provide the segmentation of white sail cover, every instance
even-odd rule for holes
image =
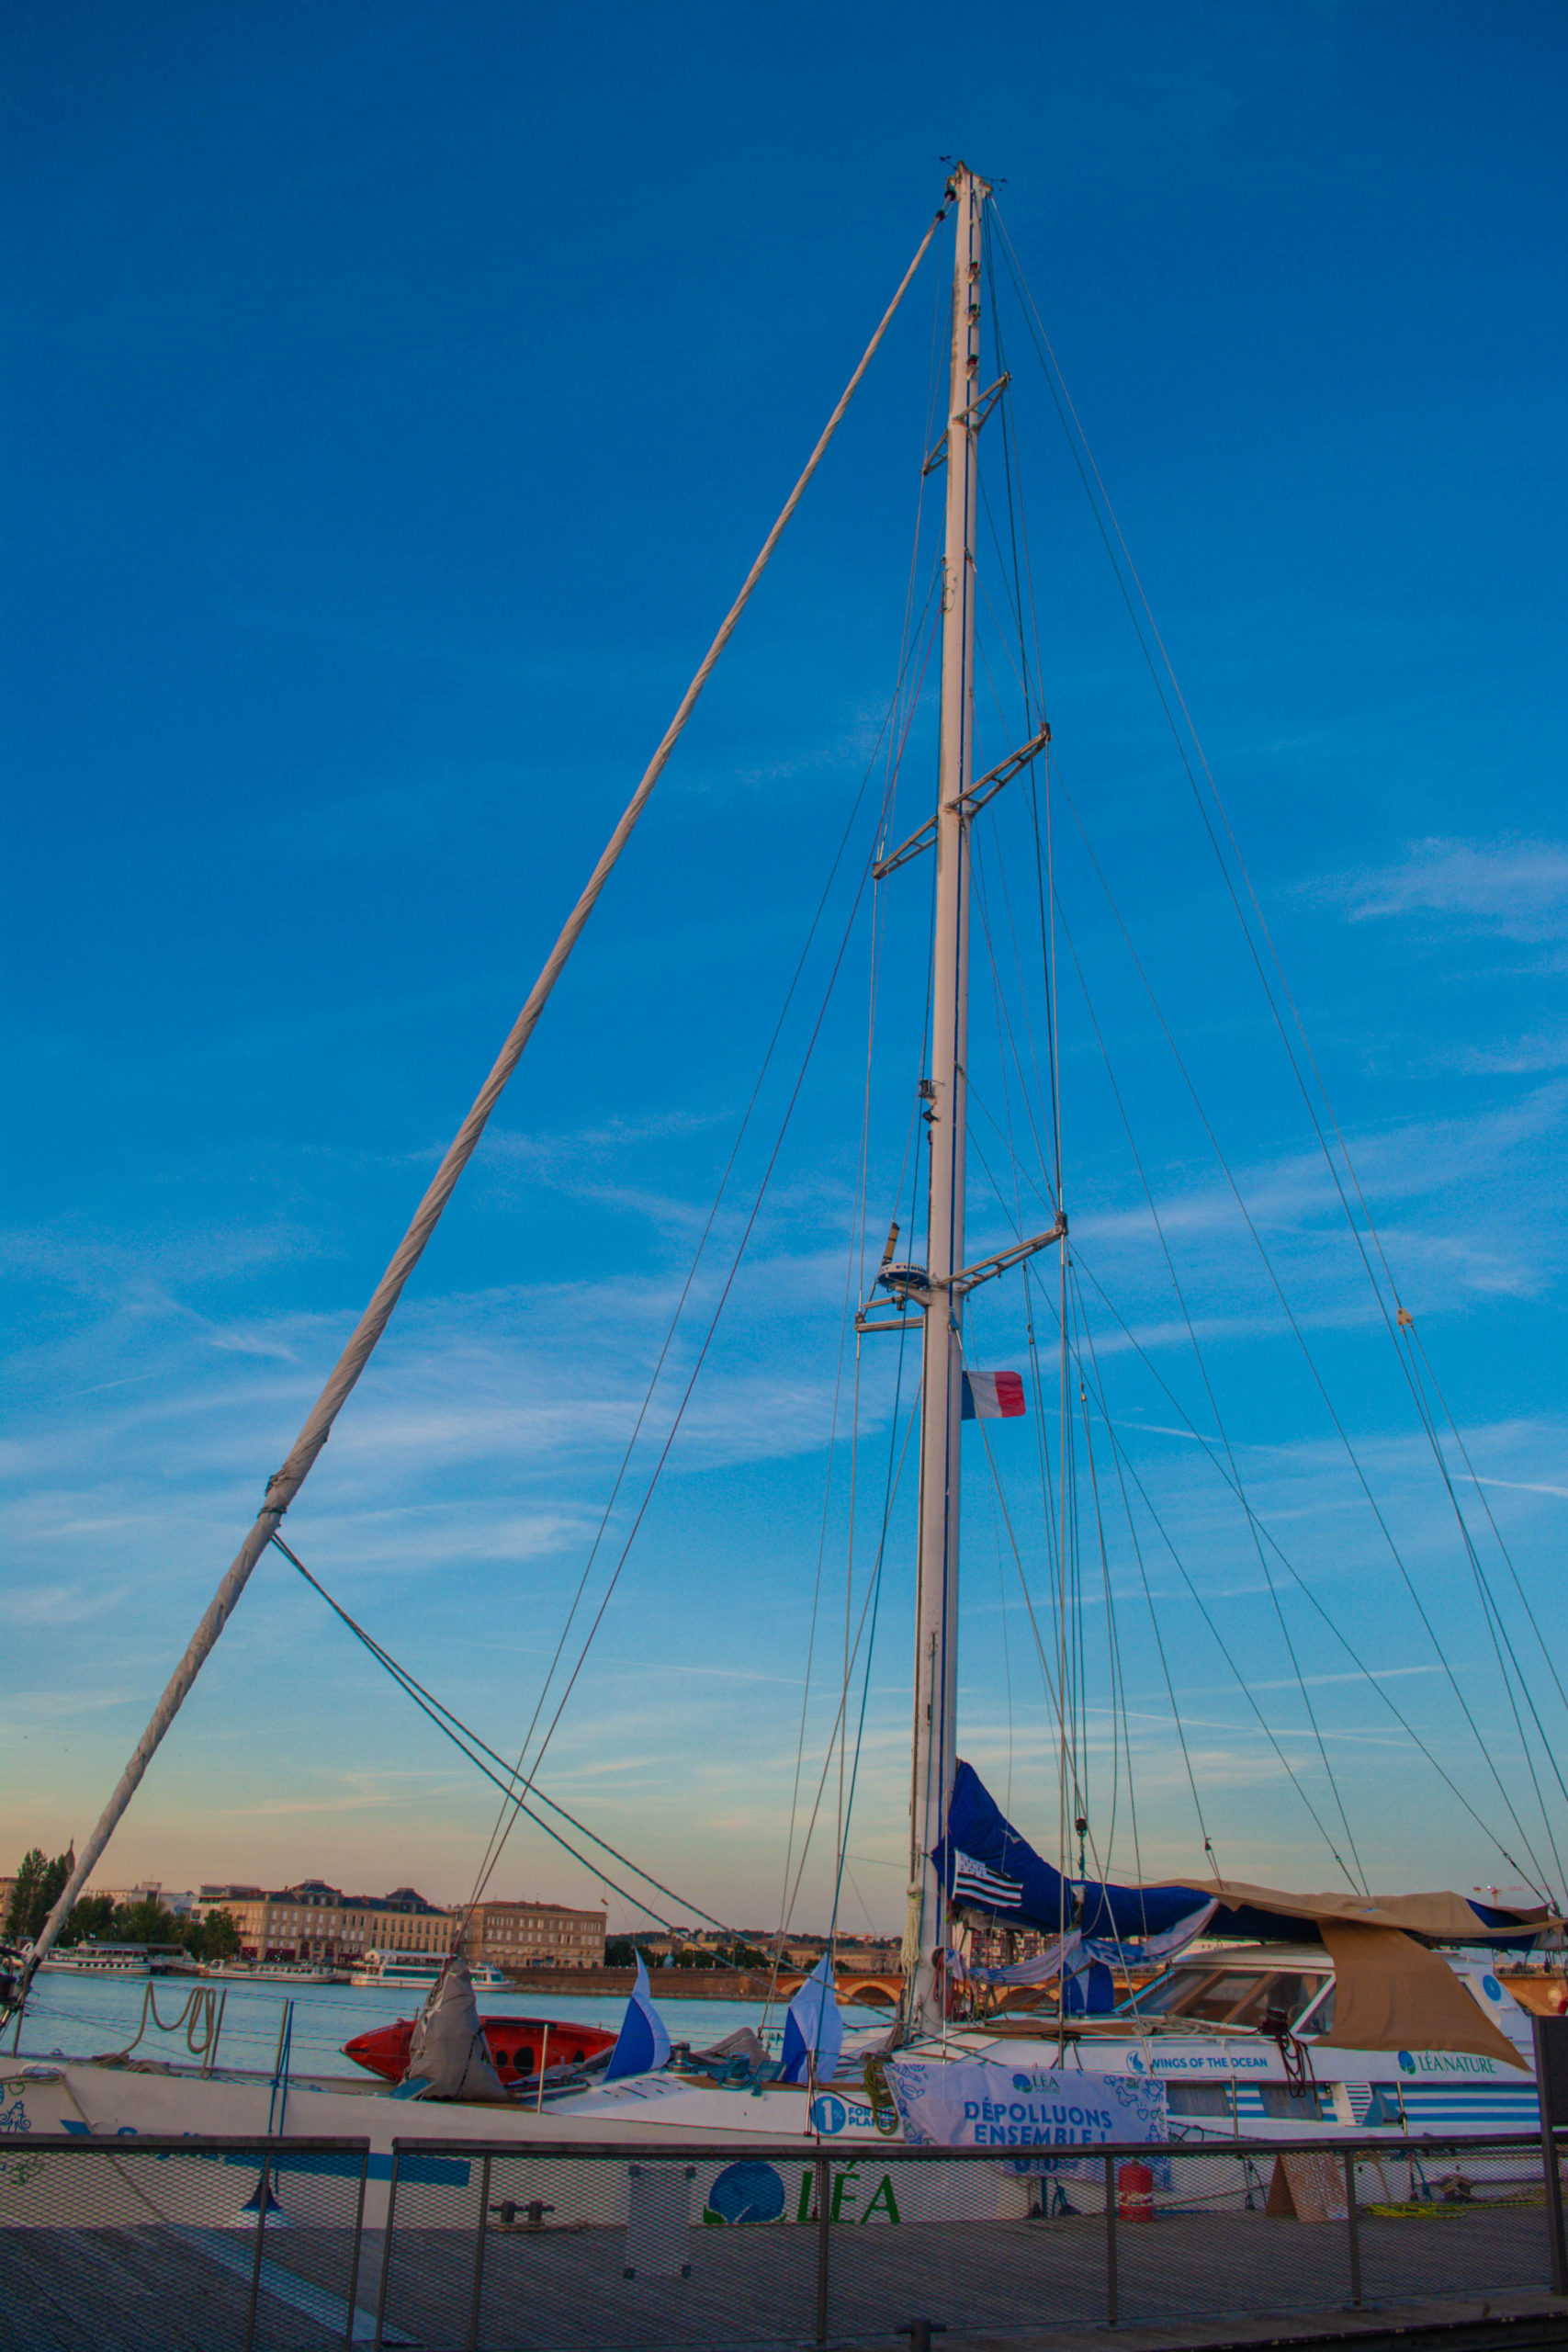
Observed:
[[[489,2054],[468,1969],[461,1958],[453,1960],[428,1997],[414,2026],[404,2084],[410,2096],[430,2098],[504,2101],[507,2096]]]

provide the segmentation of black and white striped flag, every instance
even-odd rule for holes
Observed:
[[[1016,1909],[1021,1905],[1023,1894],[1022,1883],[1010,1878],[954,1848],[953,1854],[952,1900],[955,1904],[969,1903],[990,1909]]]

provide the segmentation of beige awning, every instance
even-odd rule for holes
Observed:
[[[1229,1880],[1205,1882],[1184,1880],[1160,1883],[1201,1887],[1228,1909],[1250,1908],[1320,1923],[1336,1920],[1398,1930],[1446,1942],[1483,1943],[1517,1936],[1522,1930],[1552,1928],[1562,1924],[1548,1906],[1488,1906],[1508,1911],[1513,1925],[1486,1928],[1467,1899],[1450,1891],[1388,1896],[1359,1896],[1351,1893],[1300,1894]]]
[[[1314,2049],[1418,2050],[1474,2053],[1529,2072],[1520,2053],[1484,2013],[1463,1983],[1439,1955],[1395,1929],[1324,1918],[1320,1923],[1321,1937],[1335,1963],[1336,2006],[1333,2030],[1315,2042]]]

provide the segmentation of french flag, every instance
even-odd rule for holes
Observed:
[[[1022,1377],[1017,1371],[981,1372],[963,1372],[962,1419],[1021,1417],[1027,1412]]]

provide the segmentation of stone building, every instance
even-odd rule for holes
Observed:
[[[484,1901],[475,1907],[463,1940],[464,1956],[470,1961],[515,1971],[547,1966],[561,1968],[595,1968],[604,1966],[607,1914],[603,1910],[577,1910],[545,1901]]]
[[[384,1896],[347,1895],[320,1881],[309,1880],[276,1892],[251,1885],[202,1884],[198,1900],[201,1916],[222,1908],[233,1917],[239,1928],[241,1957],[257,1961],[359,1962],[372,1950],[389,1956],[443,1957],[452,1948],[460,1915],[430,1904],[412,1888],[401,1887]]]

